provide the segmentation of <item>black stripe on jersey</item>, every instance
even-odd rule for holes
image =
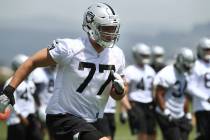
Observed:
[[[115,14],[115,13],[111,6],[105,3],[102,3],[109,7],[113,14],[114,16]]]

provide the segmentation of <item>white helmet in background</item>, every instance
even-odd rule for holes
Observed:
[[[164,48],[160,46],[154,46],[153,49],[153,53],[152,51],[153,55],[153,59],[154,63],[163,63],[164,62],[164,58],[165,52]]]
[[[25,62],[28,58],[29,57],[23,54],[18,54],[20,55],[16,55],[13,59],[11,64],[11,68],[15,71],[17,70],[19,66]]]
[[[140,43],[136,45],[132,48],[132,52],[135,60],[138,64],[149,64],[151,61],[150,56],[151,58],[151,51],[150,47],[145,44],[141,43]]]
[[[202,60],[210,61],[210,39],[208,38],[202,38],[199,42],[197,46],[197,55],[199,59],[204,59]]]
[[[187,48],[182,48],[178,54],[177,54],[176,58],[175,65],[178,70],[183,73],[187,72],[187,73],[191,72],[192,69],[195,63],[196,58],[195,55],[191,49]]]
[[[112,8],[108,4],[102,3],[98,3],[91,5],[86,11],[84,14],[83,23],[83,29],[86,33],[87,32],[91,39],[96,41],[96,43],[105,48],[107,47],[111,47],[117,42],[119,38],[119,34],[120,22],[119,17]],[[113,27],[114,30],[112,32],[108,32],[103,30],[104,27]],[[105,36],[111,38],[107,40],[103,37]]]

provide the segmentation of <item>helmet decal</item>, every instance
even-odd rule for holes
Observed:
[[[92,23],[93,21],[93,19],[95,15],[90,11],[88,11],[86,15],[86,19],[87,23]]]

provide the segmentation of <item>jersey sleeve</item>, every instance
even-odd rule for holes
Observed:
[[[71,59],[72,54],[72,50],[70,49],[69,45],[72,45],[64,39],[56,39],[56,41],[55,39],[51,45],[49,45],[48,49],[51,56],[56,63],[60,64],[64,64],[68,63]]]
[[[195,72],[187,78],[187,83],[188,81],[187,88],[188,89],[186,89],[188,93],[199,98],[203,100],[207,100],[209,97],[209,95],[202,91],[199,87],[197,83],[198,82],[200,81],[199,76],[199,74]]]
[[[154,79],[153,84],[155,86],[159,85],[160,86],[167,88],[172,84],[170,84],[171,82],[170,81],[172,80],[168,79],[172,76],[168,76],[167,73],[167,69],[164,69],[159,72],[157,74]],[[170,73],[169,71],[168,73]]]

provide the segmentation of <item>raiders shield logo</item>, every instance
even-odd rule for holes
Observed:
[[[86,19],[87,23],[89,23],[93,22],[93,19],[95,15],[91,12],[89,10],[86,15]]]
[[[54,40],[52,44],[48,46],[48,49],[51,50],[55,48],[58,43],[58,42]]]

